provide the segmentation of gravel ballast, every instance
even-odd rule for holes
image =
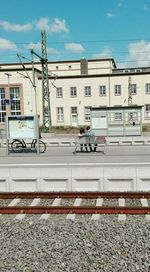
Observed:
[[[4,215],[0,217],[0,272],[64,272],[126,272],[150,272],[150,222],[145,220],[145,216],[128,216],[126,221],[117,221],[115,217],[102,215],[99,220],[90,220],[83,216],[79,217],[73,221],[66,219],[66,216],[51,216],[46,220],[40,220],[37,216],[30,217],[26,216],[23,220],[16,220]]]

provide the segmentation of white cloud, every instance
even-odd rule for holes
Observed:
[[[148,12],[149,10],[148,6],[145,4],[144,5],[144,9],[143,7],[144,11]]]
[[[54,55],[59,54],[61,53],[57,50],[53,48],[47,48],[47,54]]]
[[[121,7],[123,4],[124,0],[120,0],[118,3],[118,7]]]
[[[65,49],[73,53],[81,53],[85,51],[84,47],[80,44],[76,43],[68,43],[66,44],[65,45]]]
[[[150,66],[150,42],[147,42],[143,40],[140,41],[136,43],[132,43],[128,45],[128,51],[129,49],[128,55],[125,61],[125,66],[128,67],[130,66],[135,67]]]
[[[39,19],[36,23],[36,27],[41,30],[46,30],[46,32],[49,28],[49,19],[45,18],[43,18]]]
[[[18,24],[11,24],[10,22],[6,21],[0,21],[0,27],[4,28],[3,29],[7,31],[22,32],[22,31],[24,32],[29,31],[32,27],[33,26],[29,23],[23,24],[24,25]]]
[[[55,18],[50,22],[51,21],[47,18],[40,18],[40,19],[31,23],[21,24],[11,24],[10,22],[6,21],[0,21],[0,27],[7,31],[22,32],[26,32],[30,30],[33,26],[34,24],[38,29],[42,30],[46,30],[47,32],[54,33],[61,33],[65,32],[65,33],[69,32],[68,28],[67,28],[65,20],[61,20],[57,18]]]
[[[7,50],[16,51],[17,49],[17,48],[16,44],[6,39],[0,38],[0,50]]]
[[[111,58],[111,50],[107,47],[105,47],[102,52],[101,52],[97,54],[93,54],[93,56],[91,57],[96,58]]]
[[[54,18],[53,22],[50,24],[50,32],[60,33],[63,32],[69,32],[68,28],[66,26],[65,20],[59,20],[58,18]]]
[[[65,20],[59,20],[58,18],[54,18],[52,22],[50,22],[48,18],[43,18],[39,19],[36,23],[37,28],[41,30],[45,30],[51,33],[56,33],[69,32],[68,28],[67,28]]]
[[[114,15],[115,14],[109,12],[105,15],[107,15],[107,17],[113,17]]]
[[[30,43],[25,47],[30,50],[33,49],[35,52],[36,50],[41,52],[41,43]],[[61,53],[57,50],[56,49],[47,47],[47,54],[53,55],[57,55]],[[40,55],[42,54],[40,53],[39,53]]]
[[[32,49],[36,50],[40,50],[41,48],[41,43],[39,42],[37,43],[30,43],[25,47],[30,50]]]

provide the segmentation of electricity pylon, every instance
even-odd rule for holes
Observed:
[[[49,87],[48,70],[47,52],[46,45],[46,33],[44,29],[42,32],[41,30],[41,37],[42,41],[41,42],[42,52],[42,56],[40,56],[36,53],[35,53],[33,49],[31,50],[31,54],[36,56],[40,59],[42,68],[42,100],[43,118],[43,127],[45,130],[46,131],[51,131],[51,117],[50,100],[50,91]],[[33,57],[32,58],[33,60]]]

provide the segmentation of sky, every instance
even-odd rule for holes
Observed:
[[[41,1],[33,0],[0,0],[0,63],[11,63],[20,61],[16,54],[22,55],[27,60],[31,60],[31,56],[30,49],[33,49],[37,54],[41,55],[41,31],[45,29],[46,33],[47,56],[49,61],[78,60],[82,58],[90,59],[105,58],[114,58],[118,68],[131,67],[150,67],[150,0],[45,0]]]

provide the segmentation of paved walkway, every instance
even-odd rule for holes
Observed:
[[[12,153],[6,156],[6,148],[0,148],[0,164],[38,164],[43,164],[76,163],[113,163],[117,164],[124,163],[128,163],[132,164],[140,163],[142,164],[150,162],[150,146],[106,146],[105,155],[101,152],[95,153],[78,153],[75,155],[73,154],[74,148],[72,147],[47,147],[46,153],[38,155],[35,153],[28,152],[24,152],[19,154]]]
[[[0,164],[11,164],[15,163],[20,164],[36,164],[40,163],[44,164],[49,163],[55,164],[64,163],[122,163],[141,163],[141,164],[150,162],[150,134],[144,132],[142,136],[116,137],[111,137],[107,138],[107,144],[105,150],[105,155],[99,152],[97,153],[78,153],[75,155],[73,154],[74,148],[74,140],[77,135],[60,135],[42,134],[42,140],[47,143],[47,149],[45,153],[38,155],[35,153],[28,152],[24,152],[19,154],[12,153],[7,156],[6,147],[4,143],[0,149]],[[70,146],[69,143],[73,143]]]

